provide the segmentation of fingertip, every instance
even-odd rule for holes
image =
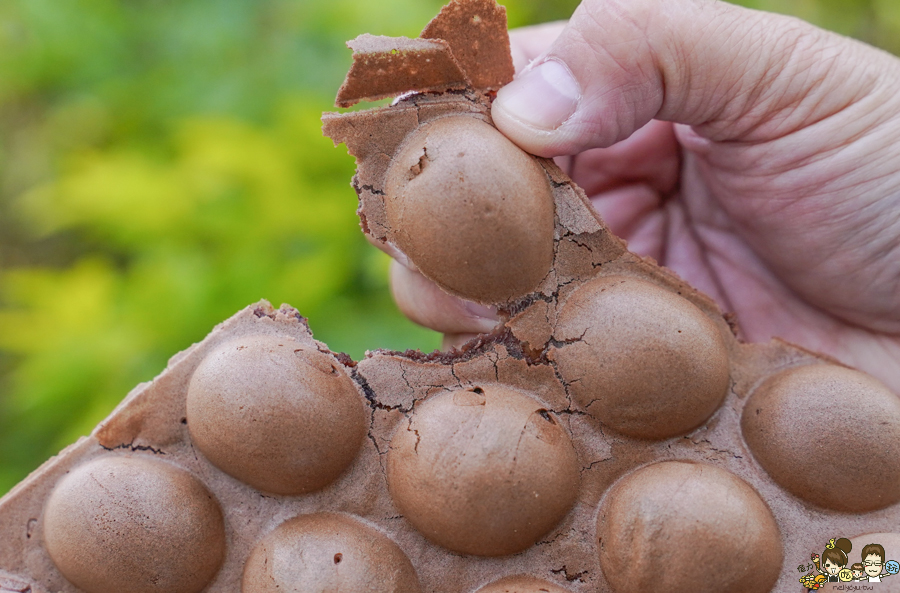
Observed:
[[[415,271],[417,268],[407,256],[394,245],[392,243],[374,238],[368,233],[364,233],[366,240],[372,245],[392,258],[396,262],[398,262],[408,269]]]
[[[559,156],[559,136],[560,128],[576,113],[582,96],[580,85],[566,64],[556,59],[546,59],[525,69],[510,83],[499,90],[492,106],[492,117],[496,126],[513,141],[528,152],[546,157]]]
[[[468,334],[488,333],[494,329],[498,322],[498,317],[494,309],[458,298],[448,294],[422,275],[394,261],[390,270],[391,290],[400,311],[415,323],[443,333]]]
[[[680,144],[684,149],[699,155],[706,155],[711,153],[715,145],[713,141],[703,136],[692,126],[681,124],[674,124],[674,133]]]

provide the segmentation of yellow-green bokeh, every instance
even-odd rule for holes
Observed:
[[[343,42],[363,32],[415,36],[443,3],[439,0],[75,0],[6,0],[0,3],[0,494],[54,453],[92,429],[135,385],[160,373],[170,356],[201,339],[217,323],[259,298],[292,304],[308,317],[317,338],[359,359],[367,348],[436,348],[440,337],[403,319],[391,302],[386,279],[387,258],[364,242],[355,215],[356,197],[349,185],[354,162],[320,134],[319,116],[329,108],[351,58]],[[895,51],[900,47],[900,4],[895,0],[751,0],[748,6],[791,13]],[[512,26],[568,17],[576,1],[510,0],[506,2]]]

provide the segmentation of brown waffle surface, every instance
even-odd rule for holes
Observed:
[[[36,592],[357,591],[499,592],[798,591],[810,557],[835,537],[851,537],[853,559],[866,544],[879,542],[891,560],[900,556],[900,399],[870,377],[787,343],[742,344],[715,304],[662,267],[633,254],[604,227],[582,192],[550,161],[529,158],[525,178],[535,189],[528,237],[547,245],[519,258],[521,241],[502,225],[517,213],[472,214],[444,222],[474,254],[502,254],[482,268],[456,263],[458,275],[428,264],[434,251],[454,259],[437,236],[432,248],[395,226],[418,215],[397,202],[409,183],[446,188],[444,161],[461,183],[481,184],[485,157],[474,147],[474,166],[442,138],[496,147],[490,117],[490,91],[509,77],[506,65],[471,53],[478,32],[458,36],[468,49],[461,67],[483,63],[487,73],[464,73],[483,88],[412,95],[383,110],[325,115],[325,131],[358,158],[357,187],[364,230],[375,241],[389,241],[449,292],[497,305],[504,320],[494,332],[450,353],[374,352],[357,363],[314,340],[304,319],[286,304],[276,310],[262,301],[219,325],[205,340],[177,356],[155,381],[137,387],[94,432],[49,461],[0,501],[0,591]],[[484,46],[494,48],[502,20],[493,3],[470,0],[453,2],[441,15],[455,23],[491,23]],[[526,282],[504,269],[521,265],[547,268]],[[877,590],[900,591],[900,577],[886,577]],[[400,55],[404,73],[420,58]],[[463,228],[468,220],[497,226]],[[365,92],[364,66],[355,83]],[[438,21],[425,32],[448,29]]]

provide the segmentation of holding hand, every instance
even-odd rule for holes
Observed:
[[[613,232],[628,240],[632,251],[653,257],[717,300],[723,310],[736,313],[745,340],[764,341],[775,335],[833,356],[884,380],[895,392],[900,391],[900,141],[900,59],[856,41],[833,34],[793,18],[754,11],[711,0],[585,0],[567,25],[553,24],[512,32],[513,54],[519,71],[516,80],[500,90],[491,112],[498,128],[527,151],[555,158],[585,191]],[[495,324],[491,310],[452,298],[407,267],[395,264],[391,279],[399,306],[411,319],[450,335],[487,331]]]

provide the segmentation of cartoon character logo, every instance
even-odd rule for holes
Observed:
[[[894,560],[886,561],[884,548],[880,544],[872,543],[863,547],[861,554],[864,566],[865,578],[870,582],[881,582],[883,578],[897,574],[900,570],[900,563]]]
[[[861,560],[847,568],[849,554],[853,550],[851,541],[846,538],[832,538],[826,545],[822,555],[814,553],[809,557],[814,562],[806,567],[801,565],[797,568],[801,572],[811,571],[799,579],[800,583],[809,591],[818,590],[827,583],[838,582],[880,582],[885,578],[900,573],[900,562],[886,559],[884,547],[876,543],[867,544],[860,552]]]
[[[852,549],[852,544],[848,538],[834,538],[829,541],[821,557],[821,564],[820,571],[824,573],[827,578],[827,582],[840,582],[839,573],[846,568],[848,561],[848,555]]]
[[[825,575],[821,574],[816,575],[810,574],[806,575],[800,579],[801,584],[809,590],[816,590],[822,587],[826,581]]]

